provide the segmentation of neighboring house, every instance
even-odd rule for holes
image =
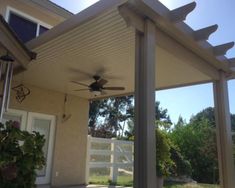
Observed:
[[[154,117],[155,89],[171,88],[202,83],[214,82],[214,88],[217,123],[217,137],[221,184],[225,188],[234,188],[234,168],[232,156],[232,144],[227,92],[227,80],[235,78],[234,65],[235,59],[227,59],[224,55],[235,43],[229,43],[214,47],[205,40],[217,29],[217,25],[195,31],[183,22],[186,17],[195,7],[195,3],[170,11],[157,0],[102,0],[78,14],[74,15],[51,2],[46,0],[0,0],[0,12],[7,22],[0,21],[0,56],[9,53],[15,60],[10,103],[10,109],[3,116],[4,121],[11,119],[21,121],[21,128],[30,131],[38,131],[44,134],[46,138],[46,144],[44,148],[47,164],[38,174],[37,183],[56,186],[86,184],[87,127],[88,121],[89,100],[96,98],[129,94],[135,92],[136,99],[135,164],[135,188],[151,188],[156,187]],[[107,80],[97,78],[100,86],[92,84],[95,74]]]

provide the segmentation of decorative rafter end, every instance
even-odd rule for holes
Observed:
[[[181,7],[178,8],[171,11],[170,12],[168,17],[171,22],[176,23],[180,22],[185,20],[188,14],[194,10],[196,6],[196,2],[191,2],[193,3],[190,3]]]
[[[218,28],[218,25],[216,24],[205,28],[200,29],[196,31],[194,31],[193,36],[195,40],[199,42],[199,41],[203,41],[208,40],[211,34],[215,32]]]
[[[226,54],[229,49],[233,48],[233,47],[235,43],[234,42],[230,42],[228,43],[227,43],[220,45],[214,47],[213,50],[215,56],[221,56]]]

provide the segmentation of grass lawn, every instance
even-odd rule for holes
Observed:
[[[195,183],[189,184],[182,184],[172,183],[168,183],[163,187],[166,188],[219,188],[219,186],[218,185],[200,184],[193,184]],[[92,175],[89,180],[90,184],[110,185],[113,185],[112,182],[109,181],[109,177],[107,176],[98,176]],[[124,186],[128,186],[127,187],[134,185],[133,184],[132,176],[118,176],[117,183],[116,185]]]
[[[184,184],[170,183],[172,184],[166,185],[165,184],[164,188],[219,188],[219,186],[217,185],[201,184],[190,183]]]
[[[109,181],[109,176],[91,176],[89,180],[89,183],[92,184],[109,185],[113,185],[113,183]],[[132,176],[118,176],[117,182],[116,185],[125,186],[132,186],[133,184]]]

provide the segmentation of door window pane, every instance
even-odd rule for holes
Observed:
[[[36,37],[37,29],[37,23],[35,23],[24,18],[13,13],[10,13],[9,24],[11,27],[15,32],[18,36],[24,43],[29,41]]]
[[[8,114],[4,114],[3,117],[2,123],[4,123],[5,125],[6,122],[12,120],[10,121],[15,121],[20,123],[21,125],[22,117],[20,116],[12,115]]]
[[[50,128],[51,122],[52,121],[48,120],[35,118],[33,121],[32,130],[33,131],[39,132],[40,134],[44,135],[44,137],[46,140],[45,144],[43,148],[44,155],[46,159],[47,162],[48,147],[49,143]],[[44,166],[42,170],[38,171],[37,170],[37,175],[40,176],[45,176],[46,174],[46,166]]]
[[[23,119],[22,115],[18,115],[14,114],[4,113],[3,116],[2,123],[4,124],[8,121],[15,121],[19,123],[21,131],[22,130],[24,130],[25,126],[26,125],[22,125],[23,121],[22,123],[22,117]]]

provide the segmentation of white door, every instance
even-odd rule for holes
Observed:
[[[48,184],[50,183],[51,175],[52,159],[53,151],[54,140],[55,126],[55,116],[36,113],[27,112],[18,110],[9,110],[8,112],[3,115],[3,123],[9,120],[17,121],[20,122],[21,127],[20,125],[21,130],[26,130],[30,132],[34,131],[39,132],[39,133],[44,135],[46,140],[43,150],[45,155],[46,160],[46,164],[44,168],[41,170],[37,172],[38,176],[36,180],[36,184]]]
[[[50,184],[51,174],[52,159],[53,151],[54,140],[55,126],[55,116],[29,112],[28,115],[28,122],[27,131],[31,132],[34,131],[38,132],[43,135],[45,136],[46,141],[44,146],[43,149],[46,160],[46,164],[43,169],[37,172],[38,176],[36,182],[36,184]]]

